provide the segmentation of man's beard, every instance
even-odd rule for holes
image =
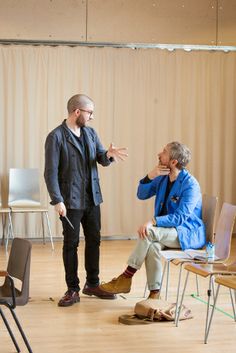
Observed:
[[[76,121],[76,123],[77,127],[81,128],[81,127],[85,126],[85,124],[83,121],[82,123],[79,117],[78,117]]]

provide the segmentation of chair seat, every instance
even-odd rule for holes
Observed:
[[[10,213],[11,211],[11,209],[9,208],[0,208],[0,213]]]
[[[11,208],[11,212],[14,213],[32,213],[36,212],[34,213],[41,212],[48,212],[48,208],[44,208],[42,207],[38,208],[38,207],[27,208],[13,207],[15,208]]]
[[[171,263],[177,266],[184,263],[192,263],[192,259],[185,259],[181,258],[183,259],[176,259],[178,258],[171,260]],[[194,263],[199,264],[206,264],[206,261],[200,260],[198,260],[194,259]],[[215,263],[219,264],[224,263],[224,260],[217,260],[217,263],[215,260],[214,264]]]
[[[3,297],[4,297],[4,300],[6,300],[11,303],[12,303],[12,296],[11,292],[12,294],[10,287],[6,286],[8,287],[1,286],[3,287],[0,287],[0,298]],[[15,287],[16,300],[16,304],[18,305],[22,305],[20,304],[19,304],[17,299],[21,296],[21,292],[16,288]],[[1,303],[1,298],[0,301]]]
[[[185,265],[185,269],[190,272],[194,273],[203,277],[207,277],[210,275],[219,274],[223,274],[231,272],[232,273],[236,273],[236,265],[234,265],[228,266],[222,263],[206,264],[199,264],[191,263]]]
[[[235,290],[236,290],[236,276],[219,276],[215,279],[215,283],[218,283],[219,284]]]

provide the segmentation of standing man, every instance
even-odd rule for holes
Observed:
[[[80,288],[78,274],[78,260],[77,249],[79,244],[80,222],[82,225],[85,238],[85,259],[86,281],[82,292],[87,295],[92,295],[104,299],[115,299],[116,296],[103,290],[99,286],[99,255],[101,222],[100,217],[100,205],[102,198],[99,182],[97,167],[97,162],[103,166],[109,166],[112,161],[124,160],[127,155],[126,148],[115,148],[112,143],[107,151],[103,147],[94,129],[86,125],[93,118],[94,104],[91,98],[83,94],[78,94],[71,97],[67,103],[68,117],[62,124],[49,133],[46,140],[45,147],[45,170],[44,175],[48,191],[51,198],[51,203],[60,216],[62,223],[64,240],[63,247],[63,259],[65,271],[65,277],[68,290],[60,300],[58,305],[63,307],[70,306],[80,301],[79,292]]]
[[[154,217],[139,227],[138,232],[139,239],[134,250],[128,260],[128,266],[120,276],[107,283],[100,285],[101,289],[111,293],[128,293],[131,288],[132,277],[145,261],[148,287],[150,291],[149,298],[155,299],[159,298],[159,292],[162,275],[162,268],[160,251],[166,248],[185,249],[191,248],[196,249],[203,247],[205,243],[205,228],[202,219],[202,198],[199,183],[186,169],[191,157],[190,150],[184,145],[178,142],[171,142],[165,146],[162,152],[158,154],[158,163],[140,182],[138,188],[138,199],[145,200],[155,196]]]

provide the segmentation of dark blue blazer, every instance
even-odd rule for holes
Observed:
[[[72,133],[64,121],[62,124],[48,134],[45,144],[45,166],[44,177],[51,200],[51,204],[54,205],[62,201],[68,209],[83,209],[85,206],[85,193],[84,164],[83,162],[84,154]],[[107,158],[106,153],[107,152],[103,147],[95,130],[90,127],[83,127],[84,137],[88,147],[89,162],[91,177],[91,183],[93,200],[95,205],[99,204],[103,201],[99,181],[97,166],[97,163],[107,167],[112,161]]]

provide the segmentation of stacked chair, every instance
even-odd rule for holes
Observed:
[[[235,255],[231,246],[232,234],[235,221],[236,213],[236,206],[226,203],[224,203],[222,207],[220,215],[217,224],[215,238],[215,251],[216,257],[220,260],[213,261],[210,263],[188,263],[184,265],[184,268],[187,272],[183,291],[180,303],[177,308],[176,322],[176,326],[178,326],[180,309],[182,305],[188,281],[189,273],[192,273],[199,276],[203,278],[209,278],[209,283],[207,293],[208,298],[207,307],[206,319],[205,324],[205,333],[204,342],[207,343],[207,339],[209,332],[210,324],[210,320],[209,316],[212,291],[214,294],[214,278],[219,275],[229,275],[236,274],[236,266]],[[216,278],[216,284],[218,281]]]

